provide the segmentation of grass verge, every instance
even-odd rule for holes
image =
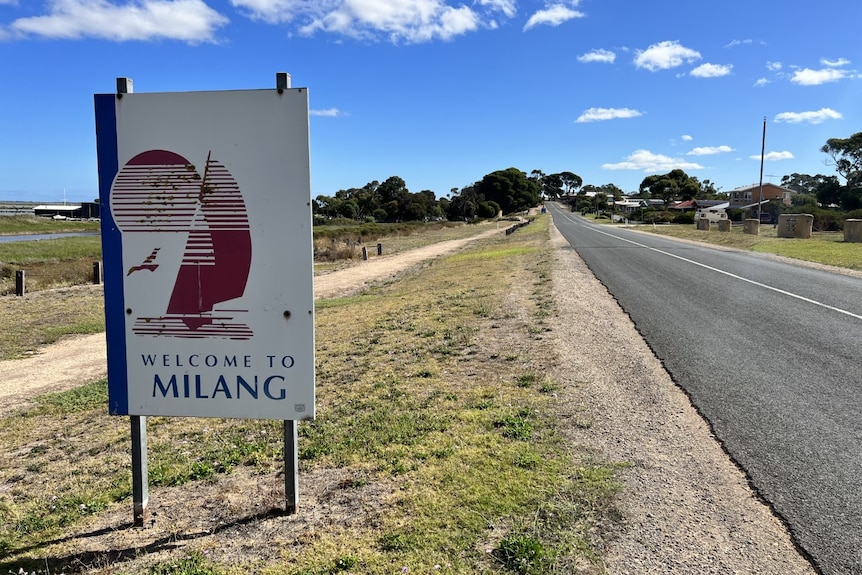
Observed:
[[[438,260],[415,275],[351,298],[320,300],[317,308],[318,420],[300,424],[301,481],[338,478],[335,491],[362,520],[333,514],[330,504],[302,508],[309,523],[322,516],[315,528],[263,542],[264,521],[243,523],[242,537],[261,546],[247,545],[240,554],[225,551],[234,532],[214,529],[185,540],[183,533],[152,533],[152,538],[187,541],[158,551],[128,550],[119,563],[106,560],[118,554],[110,543],[95,553],[93,538],[71,536],[76,526],[89,525],[88,532],[120,528],[99,520],[122,506],[129,507],[128,431],[126,419],[105,416],[103,382],[45,399],[38,409],[0,419],[0,550],[0,572],[48,568],[51,572],[162,573],[327,575],[337,573],[601,573],[598,523],[611,506],[616,488],[613,468],[577,457],[558,432],[552,413],[558,385],[546,376],[553,360],[547,348],[547,318],[553,311],[547,216],[511,235],[485,241],[466,252]],[[150,417],[148,429],[151,501],[163,497],[171,486],[186,486],[186,491],[217,491],[231,476],[247,469],[276,483],[281,454],[280,422]],[[274,543],[276,554],[262,555]]]
[[[54,342],[64,335],[99,333],[105,330],[103,290],[101,286],[90,285],[63,288],[32,293],[24,297],[3,296],[0,300],[0,360],[18,358],[34,351],[40,346]]]
[[[707,231],[698,230],[689,225],[672,225],[638,226],[635,229],[672,237],[697,241],[714,245],[721,245],[755,252],[768,253],[805,261],[862,271],[862,243],[843,242],[843,232],[813,232],[811,239],[778,238],[776,230],[771,226],[761,226],[759,235],[744,234],[740,225],[733,225],[731,232]]]

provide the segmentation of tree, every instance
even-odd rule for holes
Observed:
[[[534,181],[535,181],[540,191],[545,192],[544,184],[544,180],[547,175],[541,170],[537,169],[533,169],[530,173],[529,178]]]
[[[845,139],[837,138],[830,138],[820,151],[829,155],[836,170],[845,180],[848,187],[857,187],[862,181],[862,132],[859,132]]]
[[[484,201],[484,197],[480,197],[476,192],[473,186],[467,186],[460,191],[457,195],[453,195],[450,200],[447,212],[447,218],[452,221],[472,221],[477,215],[479,204]]]
[[[621,200],[624,195],[623,190],[614,184],[610,183],[599,187],[598,189],[605,193],[608,198],[612,198],[614,200]]]
[[[689,176],[681,169],[675,169],[668,173],[663,175],[654,175],[648,176],[641,182],[640,189],[641,193],[648,192],[651,197],[657,197],[662,199],[667,207],[677,196],[683,200],[689,200],[694,198],[700,190],[700,183],[696,178]]]
[[[828,178],[835,178],[835,176],[825,176],[820,174],[813,176],[807,174],[793,173],[791,174],[782,176],[780,183],[781,186],[803,194],[809,194],[816,193],[818,187]]]
[[[512,167],[507,169],[495,171],[484,176],[482,180],[474,184],[476,193],[483,196],[486,200],[497,202],[504,214],[526,210],[539,204],[540,200],[539,190],[535,181],[527,178],[526,173]]]
[[[563,194],[563,183],[560,174],[552,174],[544,176],[543,180],[543,185],[542,190],[546,196],[554,200],[558,199]]]
[[[714,183],[707,179],[702,181],[703,182],[698,181],[699,188],[695,197],[698,199],[710,200],[717,199],[721,196],[727,198],[727,194],[720,194],[719,189],[715,187]],[[697,181],[696,177],[692,178]]]
[[[818,201],[823,207],[836,206],[842,205],[842,197],[844,190],[837,176],[824,177],[814,190]]]
[[[841,193],[840,204],[845,211],[850,211],[862,207],[862,132],[858,132],[847,138],[830,138],[822,148],[821,152],[828,154],[836,171],[845,181],[845,185]]]
[[[582,178],[576,174],[566,171],[565,171],[558,174],[559,177],[565,189],[566,194],[569,195],[582,186],[583,182]]]

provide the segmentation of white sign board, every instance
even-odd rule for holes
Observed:
[[[108,349],[109,409],[112,414],[218,417],[296,420],[315,417],[313,263],[307,90],[300,89],[95,95]]]

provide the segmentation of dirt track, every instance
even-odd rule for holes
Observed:
[[[38,353],[28,358],[0,362],[0,400],[7,413],[30,404],[29,398],[45,393],[64,390],[105,376],[107,363],[105,333],[91,335],[67,337],[55,344],[41,348]],[[384,281],[423,261],[452,252],[477,239],[503,233],[503,229],[487,231],[467,239],[449,240],[406,252],[373,258],[350,267],[315,278],[315,298],[325,298],[347,295],[360,291],[370,283]],[[89,286],[81,289],[94,289]]]

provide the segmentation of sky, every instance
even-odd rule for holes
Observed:
[[[821,148],[828,138],[845,138],[862,130],[862,47],[858,39],[862,2],[842,0],[766,2],[734,0],[462,0],[0,0],[0,200],[91,201],[98,195],[93,94],[115,92],[117,76],[132,78],[135,93],[274,88],[276,72],[289,72],[293,86],[309,90],[312,197],[400,176],[412,193],[430,189],[440,197],[480,180],[487,173],[515,166],[526,173],[572,171],[591,185],[613,184],[634,193],[645,177],[678,168],[725,191],[759,182],[764,119],[767,123],[763,182],[780,183],[782,176],[795,173],[836,175]]]

